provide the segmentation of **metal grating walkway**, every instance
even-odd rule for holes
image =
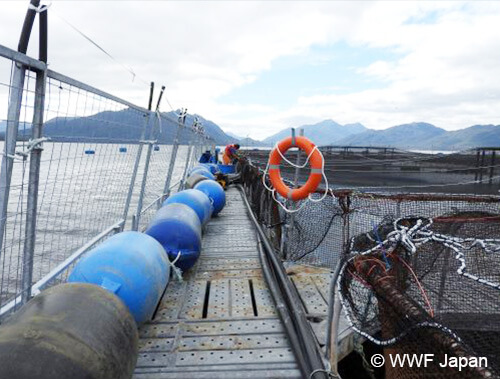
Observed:
[[[289,278],[295,286],[304,307],[306,315],[321,348],[325,351],[327,325],[328,303],[330,296],[329,292],[330,282],[333,274],[330,269],[303,265],[292,263],[285,263],[287,273]],[[342,309],[339,322],[338,337],[338,347],[339,361],[344,358],[353,351],[354,337],[353,331],[348,322]]]
[[[229,188],[226,193],[226,206],[217,218],[212,219],[206,228],[203,238],[203,249],[200,258],[194,267],[185,275],[182,283],[171,280],[163,297],[154,320],[140,328],[140,349],[134,378],[301,378],[300,373],[272,299],[262,274],[258,253],[255,231],[239,192],[236,188]]]

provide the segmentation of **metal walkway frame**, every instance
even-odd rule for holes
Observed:
[[[140,349],[135,374],[138,378],[303,378],[283,323],[278,314],[270,291],[264,279],[262,267],[259,257],[259,243],[255,229],[242,198],[242,193],[231,186],[227,191],[227,203],[225,209],[207,225],[203,238],[203,248],[200,258],[194,267],[185,274],[183,282],[170,281],[153,320],[140,328]]]

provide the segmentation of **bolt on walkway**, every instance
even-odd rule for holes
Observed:
[[[230,187],[226,193],[226,208],[207,225],[203,238],[203,250],[197,263],[184,277],[184,282],[170,281],[154,319],[140,328],[140,348],[135,374],[135,378],[301,378],[300,372],[272,298],[262,274],[255,231],[238,189]]]

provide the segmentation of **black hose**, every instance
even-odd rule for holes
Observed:
[[[263,274],[271,293],[282,321],[291,346],[298,363],[300,369],[303,375],[307,376],[310,371],[310,369],[302,352],[300,342],[292,321],[290,317],[289,311],[281,295],[281,292],[277,285],[277,280],[267,258],[263,248],[260,236],[258,236],[258,244],[259,256],[262,266]]]
[[[47,64],[48,52],[48,18],[46,6],[43,6],[45,10],[40,13],[39,20],[39,60]]]
[[[274,250],[251,209],[249,202],[241,185],[237,185],[238,189],[243,193],[243,200],[249,212],[251,218],[259,235],[262,246],[267,258],[270,263],[274,273],[274,283],[271,279],[268,283],[273,292],[279,287],[282,296],[287,306],[289,314],[294,325],[294,328],[299,340],[299,350],[295,352],[296,356],[304,355],[306,362],[306,377],[315,372],[315,378],[328,378],[325,369],[322,357],[313,332],[303,310],[301,301],[296,289],[290,281],[282,264],[274,252]]]
[[[154,82],[151,82],[150,85],[150,91],[148,105],[148,110],[151,111],[152,107],[153,96],[154,92]]]
[[[24,21],[18,46],[18,51],[26,55],[29,40],[36,15],[36,11],[33,9],[28,9]],[[34,7],[38,7],[41,0],[31,0],[30,4]]]

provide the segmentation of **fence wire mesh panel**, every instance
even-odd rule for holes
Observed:
[[[169,145],[156,145],[153,149],[150,164],[147,176],[147,181],[144,193],[144,200],[138,225],[138,231],[144,230],[147,226],[154,216],[158,208],[162,203],[164,192],[165,181],[170,162],[173,147]],[[171,191],[175,193],[182,177],[185,165],[188,147],[187,145],[182,145],[178,147],[177,156],[174,162],[172,178],[170,183]]]
[[[46,86],[44,135],[50,142],[44,142],[40,171],[35,249],[33,261],[23,263],[33,267],[33,282],[40,280],[86,242],[120,220],[122,215],[138,148],[137,144],[144,121],[144,114],[138,110],[129,108],[111,99],[81,88],[77,85],[49,77]],[[59,275],[58,281],[65,280],[68,270]],[[19,250],[11,255],[15,257],[20,255]],[[14,170],[14,176],[20,175]],[[15,268],[19,271],[19,262]],[[18,290],[10,295],[15,296]]]
[[[164,195],[167,175],[171,162],[173,171],[170,180],[170,190],[176,191],[186,169],[193,165],[207,143],[196,124],[179,127],[176,112],[166,113],[152,112],[58,73],[36,66],[44,74],[44,93],[35,94],[37,75],[26,66],[18,66],[9,58],[1,59],[0,98],[7,107],[2,109],[0,131],[5,141],[3,145],[1,202],[6,204],[1,220],[0,281],[0,315],[15,309],[23,300],[22,294],[36,293],[45,287],[65,280],[78,258],[89,249],[125,227],[130,227],[132,216],[140,216],[140,228],[144,228],[155,213]],[[30,150],[43,147],[40,165],[35,168],[39,177],[37,196],[35,237],[29,241],[34,247],[32,254],[27,254],[25,246],[30,234],[26,232],[28,179],[30,172]],[[35,102],[44,95],[42,139],[32,140]],[[172,143],[176,136],[181,145],[174,157]],[[3,47],[2,55],[12,58],[13,54]],[[22,55],[23,61],[32,59]],[[28,282],[25,274],[29,271]]]
[[[28,148],[29,143],[27,139],[30,135],[34,108],[36,75],[32,72],[19,67],[12,60],[0,58],[0,98],[4,105],[0,114],[0,127],[2,159],[1,170],[2,182],[0,190],[1,211],[0,218],[0,306],[9,301],[22,291],[21,279],[22,273],[22,259],[25,242],[25,232],[29,167],[29,162],[23,154]]]

